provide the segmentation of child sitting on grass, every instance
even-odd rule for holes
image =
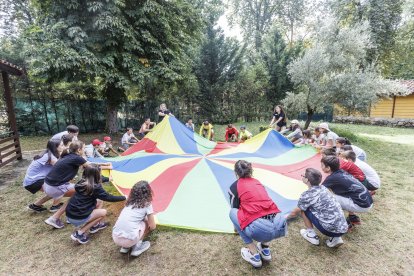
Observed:
[[[242,142],[243,142],[249,139],[253,136],[251,132],[249,132],[246,128],[246,126],[241,126],[240,129],[239,138],[240,136],[239,141]]]
[[[95,233],[102,229],[106,228],[109,224],[104,220],[107,213],[106,209],[103,209],[103,201],[114,202],[122,201],[126,199],[125,196],[114,196],[107,193],[103,188],[101,184],[101,172],[98,165],[93,164],[85,168],[81,179],[75,186],[75,195],[70,199],[66,209],[66,215],[68,222],[78,228],[71,234],[71,239],[85,245],[90,240],[86,233],[89,229],[89,233]]]
[[[120,252],[126,254],[131,248],[131,256],[138,256],[150,248],[150,241],[142,241],[148,233],[156,228],[156,225],[152,206],[153,192],[148,182],[146,181],[140,181],[134,185],[130,192],[126,205],[122,211],[113,229],[112,237],[116,245],[121,246]]]
[[[214,132],[213,125],[207,120],[205,120],[201,126],[199,131],[199,135],[211,141],[213,140],[214,136]]]
[[[228,124],[228,127],[226,128],[225,139],[226,142],[236,142],[238,141],[238,137],[239,133],[236,127],[233,126],[233,124]]]
[[[332,194],[328,189],[320,184],[322,177],[321,173],[317,170],[312,168],[307,168],[304,175],[302,175],[302,181],[308,186],[308,190],[303,192],[299,199],[297,207],[287,216],[287,219],[295,217],[300,213],[306,227],[306,229],[301,229],[300,232],[304,239],[315,245],[319,245],[320,241],[318,236],[313,229],[313,225],[323,234],[329,237],[326,243],[328,247],[340,247],[343,243],[341,236],[348,232],[348,225],[340,205]]]
[[[303,137],[302,129],[301,128],[298,120],[292,120],[290,126],[285,130],[281,132],[281,134],[286,135],[286,133],[291,132],[285,137],[288,139],[293,143],[296,143],[302,139]]]
[[[115,151],[111,142],[112,142],[112,140],[110,136],[106,136],[103,138],[104,142],[103,149],[103,153],[104,157],[110,157],[110,154],[111,152],[117,156],[119,156],[119,153],[116,151]]]

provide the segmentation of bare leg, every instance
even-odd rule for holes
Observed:
[[[307,229],[313,229],[313,225],[309,219],[307,217],[304,211],[301,211],[301,216]]]
[[[104,209],[95,209],[91,214],[91,216],[87,224],[79,230],[78,231],[79,234],[82,234],[89,230],[90,228],[98,223],[106,217],[107,211]]]
[[[258,251],[255,243],[253,242],[249,244],[247,244],[247,247],[252,254],[254,255],[258,253]]]
[[[61,208],[59,208],[52,217],[52,218],[56,219],[60,219],[61,215],[62,216],[66,209],[68,202],[68,201],[64,203]],[[75,192],[75,189],[67,191],[64,195],[64,197],[72,197]]]
[[[50,197],[46,195],[44,196],[40,199],[35,202],[34,201],[34,205],[39,206],[43,205],[43,204],[53,198],[51,197]]]

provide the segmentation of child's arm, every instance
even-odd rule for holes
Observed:
[[[292,210],[290,214],[286,215],[286,219],[288,219],[296,217],[302,210],[300,208],[296,207],[296,208]]]
[[[200,128],[199,135],[202,136],[203,128],[203,124]]]
[[[154,214],[150,214],[147,216],[149,229],[152,231],[153,230],[155,230],[156,226]]]
[[[127,200],[125,196],[115,196],[107,193],[102,187],[103,186],[98,186],[100,187],[96,188],[96,197],[104,201],[111,202],[115,202]]]

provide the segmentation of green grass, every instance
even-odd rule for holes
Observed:
[[[81,275],[92,274],[189,275],[239,275],[252,274],[275,275],[414,275],[414,249],[412,238],[414,231],[414,161],[414,145],[399,144],[366,137],[361,134],[380,134],[396,136],[402,135],[414,138],[414,130],[381,128],[372,126],[364,126],[331,124],[335,129],[345,133],[350,131],[357,136],[352,141],[368,153],[368,161],[378,172],[382,180],[382,186],[376,196],[373,210],[369,213],[360,215],[364,223],[344,237],[345,245],[336,250],[322,245],[318,247],[311,245],[301,238],[299,231],[303,226],[302,221],[296,220],[289,223],[289,236],[272,242],[271,247],[274,259],[260,270],[253,269],[240,258],[240,249],[243,245],[239,236],[189,231],[171,228],[161,227],[151,235],[152,248],[137,259],[129,259],[119,253],[111,238],[111,231],[108,229],[92,236],[90,243],[82,246],[73,244],[69,237],[73,228],[68,226],[61,230],[53,230],[42,222],[49,214],[33,214],[26,211],[25,206],[41,195],[32,195],[22,189],[21,184],[24,173],[23,167],[19,174],[11,173],[12,184],[0,189],[0,239],[2,243],[0,250],[0,274],[6,275],[17,274],[76,274]],[[47,137],[22,138],[23,150],[41,150]],[[109,222],[114,223],[122,207],[122,203],[105,203],[109,213]],[[215,126],[217,137],[223,139],[225,126]],[[245,124],[254,134],[258,134],[259,124]],[[20,166],[8,166],[7,170],[18,170]],[[92,139],[95,135],[81,136],[81,139]],[[2,176],[10,174],[3,168],[1,172]],[[109,185],[105,187],[113,192],[114,188]]]

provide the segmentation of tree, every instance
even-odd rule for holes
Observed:
[[[244,33],[244,38],[246,42],[252,42],[257,52],[262,46],[262,38],[267,32],[271,26],[273,21],[276,17],[279,5],[279,1],[271,0],[230,0],[230,5],[233,13],[230,17],[230,23],[236,23],[240,25]]]
[[[289,93],[284,101],[288,108],[296,108],[307,112],[306,129],[309,125],[313,115],[327,105],[336,103],[344,105],[349,109],[363,109],[380,96],[384,96],[402,88],[392,82],[382,79],[373,66],[365,63],[366,53],[370,46],[370,38],[367,24],[358,26],[341,28],[337,20],[329,19],[319,28],[312,47],[306,51],[303,57],[296,60],[288,66],[292,80],[298,88],[298,93]]]
[[[350,26],[361,24],[365,21],[369,21],[369,30],[371,34],[371,40],[374,46],[369,49],[366,56],[368,63],[377,62],[382,72],[388,74],[389,68],[394,63],[390,55],[391,55],[395,42],[395,40],[401,19],[403,0],[356,0],[352,1],[344,0],[331,0],[330,4],[333,11],[343,24]]]
[[[295,58],[299,56],[303,48],[301,43],[296,43],[293,47],[288,47],[285,42],[281,33],[276,27],[265,40],[262,52],[262,58],[267,69],[269,77],[269,86],[266,93],[267,99],[272,103],[277,103],[284,98],[287,91],[293,91],[293,84],[290,79],[287,67],[293,60]]]
[[[107,100],[107,129],[111,132],[118,131],[116,115],[119,106],[124,100],[128,89],[133,85],[143,86],[147,77],[172,82],[180,79],[180,72],[185,66],[182,61],[185,55],[184,48],[194,42],[200,30],[201,22],[194,9],[191,5],[183,1],[150,0],[144,1],[106,1],[102,2],[73,0],[74,1],[35,1],[35,6],[39,14],[38,25],[29,30],[34,47],[32,49],[32,65],[36,74],[51,80],[65,80],[69,81],[88,80],[96,80],[102,83],[103,90],[101,95]]]
[[[200,54],[198,64],[195,70],[198,79],[200,90],[199,98],[200,114],[204,118],[214,119],[216,121],[223,120],[223,111],[229,104],[228,89],[228,84],[235,81],[237,75],[241,70],[243,66],[243,59],[244,49],[239,45],[238,41],[230,38],[225,38],[222,29],[218,27],[214,27],[214,22],[211,22],[206,28],[206,37],[200,49]]]

